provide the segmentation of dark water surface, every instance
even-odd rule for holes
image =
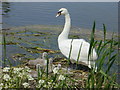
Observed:
[[[63,25],[64,23],[63,19],[65,18],[63,16],[58,18],[54,17],[56,16],[56,13],[59,9],[64,7],[68,9],[70,13],[72,21],[72,26],[75,26],[85,28],[92,28],[93,22],[95,20],[97,25],[97,29],[102,29],[102,25],[103,23],[106,24],[107,29],[111,31],[117,32],[118,30],[118,11],[117,7],[118,8],[117,2],[105,2],[101,3],[95,2],[59,2],[23,2],[13,2],[9,4],[10,11],[6,14],[8,15],[3,16],[3,22],[7,24],[7,26],[17,26],[34,25],[38,24],[43,25]]]

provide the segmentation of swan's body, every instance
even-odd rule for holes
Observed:
[[[95,60],[97,59],[97,55],[95,49],[93,49],[92,54],[90,59],[89,57],[89,63],[88,60],[88,55],[90,44],[83,39],[68,39],[68,35],[70,30],[71,25],[71,21],[69,13],[67,9],[63,8],[61,8],[58,13],[56,17],[61,16],[59,15],[64,15],[65,17],[65,23],[64,28],[61,34],[59,35],[58,40],[58,45],[60,50],[62,54],[68,58],[69,56],[71,44],[72,42],[72,49],[70,59],[77,61],[78,55],[80,50],[79,62],[81,62],[87,65],[88,65],[89,68],[92,68],[90,67],[95,65]],[[81,47],[81,51],[80,49]]]

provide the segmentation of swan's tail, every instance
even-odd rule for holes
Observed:
[[[95,61],[89,61],[88,67],[91,68],[93,68],[96,73],[97,71],[97,67],[95,63]]]

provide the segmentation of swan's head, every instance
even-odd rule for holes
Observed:
[[[49,54],[46,52],[45,51],[42,55],[42,59],[46,59],[46,56]]]
[[[57,17],[61,15],[65,15],[68,14],[68,10],[66,8],[63,8],[59,9],[59,10],[56,16]]]

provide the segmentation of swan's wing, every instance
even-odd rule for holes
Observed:
[[[72,48],[71,57],[71,59],[75,59],[75,56],[76,58],[80,49],[81,44],[82,45],[81,49],[82,50],[80,51],[85,53],[81,53],[82,58],[83,57],[86,57],[88,48],[89,47],[89,43],[87,42],[83,39],[73,39],[73,42],[72,39],[67,40],[63,41],[62,41],[59,47],[62,53],[68,58],[70,53],[70,48]],[[72,47],[71,45],[72,42]]]
[[[78,57],[79,52],[80,52],[80,56],[79,60],[89,61],[88,60],[88,56],[90,44],[84,40],[76,39],[73,43],[73,51],[72,49],[73,54],[72,52],[72,57],[76,60]],[[97,58],[97,54],[94,48],[93,51],[91,54],[92,54],[90,58],[90,60],[96,60]]]
[[[73,43],[71,39],[68,40],[65,40],[60,42],[59,45],[60,43],[59,47],[63,55],[67,57],[68,59],[69,57],[71,45],[71,41],[72,43],[72,49],[70,57],[70,59],[72,59],[76,61],[79,60],[79,63],[80,62],[84,63],[90,67],[92,66],[90,65],[95,65],[94,59],[95,61],[97,59],[97,55],[95,51],[95,49],[93,49],[93,55],[92,56],[94,57],[90,58],[90,61],[88,61],[88,56],[89,48],[90,44],[84,40],[82,39],[73,39]],[[89,62],[92,60],[94,62]],[[80,47],[81,47],[81,51],[80,51]],[[79,55],[79,50],[80,52],[80,53]],[[78,58],[79,56],[79,59]]]
[[[87,60],[88,56],[88,53],[90,44],[84,40],[83,39],[79,39],[79,41],[77,38],[75,41],[74,39],[72,46],[73,46],[72,50],[73,54],[72,52],[72,57],[77,60],[78,56],[79,52],[80,54],[80,59]]]

